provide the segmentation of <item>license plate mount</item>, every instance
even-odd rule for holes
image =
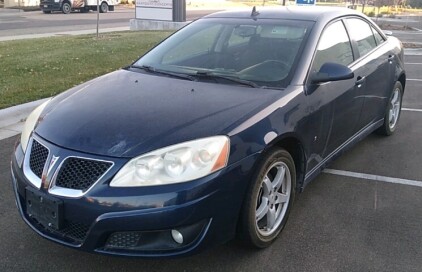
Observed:
[[[35,219],[39,223],[43,226],[55,230],[60,230],[63,226],[63,202],[60,200],[33,189],[27,186],[26,191],[26,209],[27,213],[30,217]]]

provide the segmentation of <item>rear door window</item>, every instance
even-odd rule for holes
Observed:
[[[348,18],[347,22],[349,33],[351,37],[357,44],[359,53],[361,57],[365,55],[377,46],[376,40],[370,27],[368,23],[360,19],[356,18]]]

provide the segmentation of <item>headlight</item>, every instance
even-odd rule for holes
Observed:
[[[21,144],[24,154],[26,151],[27,145],[31,134],[35,127],[42,112],[51,99],[38,106],[35,110],[33,110],[27,118],[26,122],[25,122],[23,130],[21,136]]]
[[[115,187],[129,187],[159,185],[186,182],[206,176],[225,167],[227,164],[229,153],[229,138],[225,136],[216,136],[187,142],[160,149],[135,158],[130,161],[119,171],[109,185]]]

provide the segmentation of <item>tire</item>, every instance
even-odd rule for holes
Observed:
[[[43,10],[43,13],[46,14],[51,14],[53,12],[51,11]]]
[[[381,135],[389,136],[393,134],[397,128],[400,116],[402,103],[403,93],[403,86],[398,80],[395,84],[387,106],[384,118],[384,123],[376,132]]]
[[[240,238],[248,245],[257,248],[264,248],[269,246],[277,237],[284,227],[294,201],[296,184],[296,171],[294,162],[290,154],[285,149],[275,149],[268,152],[259,164],[250,186],[248,190],[242,207],[240,219]]]
[[[71,11],[71,6],[69,2],[65,2],[62,4],[62,8],[61,9],[64,14],[69,14]]]
[[[108,9],[108,4],[106,2],[102,2],[100,6],[100,13],[107,13],[109,8]]]

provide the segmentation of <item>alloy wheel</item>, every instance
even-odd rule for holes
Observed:
[[[269,236],[277,230],[286,214],[290,198],[291,192],[292,180],[290,171],[287,165],[283,162],[276,162],[270,166],[262,181],[256,205],[255,217],[256,219],[256,227],[259,233],[263,236]]]

